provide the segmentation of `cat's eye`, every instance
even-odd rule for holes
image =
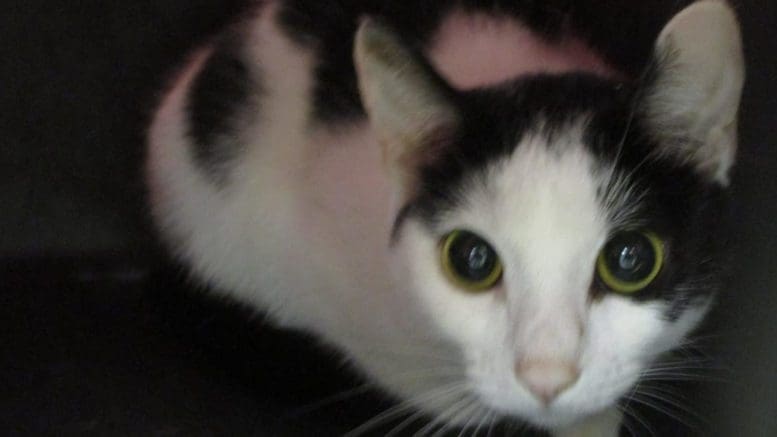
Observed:
[[[610,289],[615,292],[625,294],[632,294],[644,289],[654,281],[660,272],[663,265],[664,255],[664,246],[662,240],[652,232],[627,231],[616,234],[605,245],[598,256],[597,265],[597,273],[602,282]]]
[[[441,258],[442,269],[450,281],[465,290],[475,292],[488,290],[496,285],[501,278],[503,267],[498,255],[491,245],[477,234],[463,230],[455,230],[447,235],[442,241]]]

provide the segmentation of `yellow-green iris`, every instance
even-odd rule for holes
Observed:
[[[478,235],[469,231],[461,230],[455,230],[447,235],[442,241],[441,256],[441,262],[443,271],[450,281],[465,290],[475,292],[488,290],[496,285],[501,278],[503,268],[499,257],[491,245]]]
[[[597,260],[597,274],[604,284],[615,293],[630,294],[643,290],[654,281],[662,269],[664,258],[664,245],[661,239],[652,232],[626,231],[617,234],[609,240],[600,253]]]

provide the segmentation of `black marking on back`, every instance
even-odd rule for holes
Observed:
[[[242,150],[242,146],[233,135],[236,131],[240,113],[249,104],[256,104],[255,99],[250,101],[253,94],[258,92],[258,83],[254,72],[249,70],[241,54],[242,44],[239,33],[230,32],[221,36],[213,46],[213,51],[194,81],[189,91],[187,108],[188,122],[188,132],[192,140],[191,152],[195,163],[217,183],[224,183],[227,177],[229,165]]]

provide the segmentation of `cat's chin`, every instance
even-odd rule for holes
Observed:
[[[568,428],[577,424],[585,421],[596,413],[581,414],[577,412],[565,411],[558,409],[548,408],[545,412],[541,411],[532,415],[530,418],[520,417],[516,416],[516,420],[520,420],[532,426],[542,429],[552,431]]]
[[[521,414],[504,414],[505,420],[526,424],[541,429],[551,431],[568,428],[584,421],[595,413],[587,414],[581,414],[550,407],[545,409],[538,410],[529,415]]]
[[[562,396],[556,401],[546,406],[541,404],[535,400],[516,396],[509,401],[481,394],[477,396],[484,408],[497,414],[502,421],[519,423],[540,429],[554,432],[576,426],[589,421],[593,417],[600,415],[611,410],[618,401],[617,392],[610,395],[588,396],[581,398],[574,393],[572,397]],[[456,425],[463,425],[457,421]],[[609,396],[613,396],[612,401]]]
[[[559,409],[548,408],[544,411],[540,411],[528,415],[515,412],[498,411],[495,417],[493,414],[483,415],[482,420],[491,420],[496,417],[496,422],[509,425],[513,424],[519,427],[529,426],[538,429],[551,432],[559,431],[571,428],[586,422],[592,417],[596,416],[604,412],[603,411],[593,412],[585,414],[575,413],[568,411],[563,411]],[[447,422],[455,426],[467,428],[480,422],[479,418],[470,415],[453,417],[446,417],[435,414],[438,420]]]
[[[481,422],[494,420],[499,423],[514,424],[518,426],[528,426],[547,431],[554,432],[570,428],[586,422],[592,418],[610,410],[610,406],[593,409],[591,405],[584,405],[576,406],[568,404],[543,406],[535,405],[519,409],[508,409],[503,405],[496,405],[492,402],[485,401],[482,397],[478,397],[478,403],[482,408],[468,408],[473,414],[463,415],[459,414],[449,415],[450,409],[446,408],[437,409],[433,404],[419,406],[439,422],[445,422],[458,427],[468,428]]]

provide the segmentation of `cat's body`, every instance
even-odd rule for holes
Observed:
[[[716,244],[703,235],[687,235],[693,228],[716,226],[733,149],[730,114],[725,114],[725,144],[699,152],[682,149],[719,124],[717,112],[675,138],[688,112],[681,92],[648,101],[664,90],[638,89],[629,65],[614,67],[592,48],[597,37],[585,41],[563,33],[566,16],[552,17],[553,6],[521,5],[451,7],[452,1],[417,8],[427,20],[402,20],[414,9],[382,2],[331,3],[316,28],[316,5],[330,2],[270,1],[257,6],[257,14],[194,55],[165,98],[150,130],[149,180],[155,217],[171,248],[203,282],[261,310],[280,325],[312,332],[341,350],[361,370],[393,394],[449,422],[472,427],[498,417],[511,417],[558,431],[616,434],[618,419],[611,408],[659,354],[677,345],[704,313],[718,282]],[[658,280],[667,288],[634,297],[597,291],[594,264],[603,244],[618,230],[647,226],[666,240],[668,260],[689,265],[664,267]],[[454,229],[468,229],[486,237],[500,255],[505,270],[491,293],[469,293],[447,282],[440,266],[440,239]],[[722,97],[727,109],[739,96],[741,67],[737,58]],[[356,41],[357,72],[351,62],[354,32],[365,15],[381,20],[404,35],[401,40],[381,25],[365,22]],[[727,7],[709,1],[712,17],[737,30]],[[655,70],[646,87],[679,82]],[[437,73],[403,42],[417,46]],[[736,40],[725,49],[738,56],[738,34]],[[537,10],[552,16],[537,20]]]

